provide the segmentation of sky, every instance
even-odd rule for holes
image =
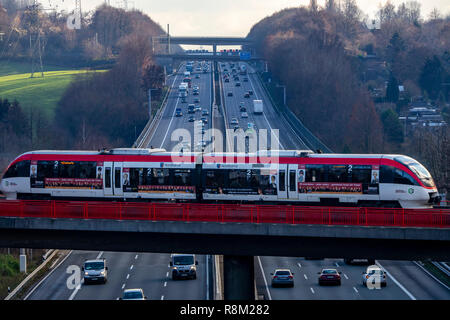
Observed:
[[[128,1],[128,8],[135,8],[144,12],[165,29],[170,23],[170,34],[174,36],[246,36],[254,24],[265,17],[286,8],[309,4],[310,0],[164,0],[109,0],[110,4],[117,7],[124,7],[125,2]],[[450,0],[419,0],[422,11],[422,17],[426,18],[433,8],[438,8],[443,15],[450,14]],[[379,5],[387,2],[387,0],[356,0],[359,6],[370,18],[374,18]],[[39,0],[46,7],[50,7],[72,11],[75,6],[75,0]],[[82,11],[88,11],[105,2],[105,0],[81,0]],[[396,6],[409,0],[389,0]],[[319,6],[324,5],[325,0],[317,0]]]

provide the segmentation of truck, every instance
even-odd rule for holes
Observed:
[[[263,101],[261,100],[253,100],[254,110],[254,114],[262,114],[263,112]]]
[[[187,96],[188,92],[188,83],[182,82],[179,86],[179,96],[182,97],[182,98]]]
[[[173,254],[171,258],[170,265],[172,272],[172,278],[173,280],[177,279],[184,278],[196,279],[198,262],[195,259],[195,254]]]

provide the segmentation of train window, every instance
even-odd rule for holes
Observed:
[[[105,188],[111,188],[111,169],[110,167],[106,167],[105,170]]]
[[[16,163],[8,169],[3,178],[24,177],[29,177],[30,175],[30,161],[28,160],[24,160],[26,161],[21,161]]]
[[[248,182],[249,182],[251,174],[250,175],[250,170],[230,170],[229,172],[228,179],[228,184],[230,188],[236,188],[234,189],[243,188],[247,188],[249,184]],[[249,175],[247,175],[247,171],[248,171]],[[248,178],[246,177],[249,176]]]
[[[179,186],[190,186],[191,184],[192,177],[191,172],[192,171],[188,169],[182,170],[184,169],[175,169],[173,173],[174,175],[174,185]]]
[[[88,162],[82,161],[77,163],[77,176],[82,179],[95,179],[96,177],[96,173],[97,163],[95,162]]]
[[[418,185],[417,181],[416,181],[407,173],[401,170],[391,166],[381,166],[380,171],[380,183],[392,183],[397,184],[414,185]]]
[[[61,161],[58,167],[58,178],[77,178],[77,173],[76,166],[75,162],[69,161]]]
[[[372,167],[371,165],[353,165],[351,169],[351,182],[354,183],[370,183],[371,179],[371,175]]]
[[[153,176],[152,179],[152,184],[155,185],[170,185],[170,173],[169,169],[157,169],[156,168],[152,169]]]
[[[115,182],[114,181],[115,188],[121,188],[121,168],[115,168],[114,180]]]
[[[37,180],[42,181],[46,178],[58,178],[59,171],[58,166],[59,168],[59,162],[57,161],[38,161],[37,168]]]
[[[306,165],[306,177],[305,182],[327,182],[325,172],[326,174],[326,166],[324,165]]]
[[[286,174],[284,170],[280,170],[279,173],[279,190],[281,191],[285,191],[285,181],[286,177],[285,179]]]
[[[328,175],[328,182],[348,182],[348,170],[347,165],[331,165],[329,166]]]
[[[289,173],[289,190],[292,191],[296,191],[296,187],[297,183],[296,178],[296,171],[294,170],[290,170]]]

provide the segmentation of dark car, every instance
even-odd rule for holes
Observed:
[[[195,98],[194,101],[195,104],[199,104],[200,102],[199,98]]]
[[[254,94],[253,91],[249,90],[248,93],[249,95],[253,95]]]
[[[272,277],[272,279],[271,283],[272,287],[279,286],[288,286],[293,287],[294,285],[294,279],[293,277],[294,273],[293,273],[288,269],[276,269],[274,273],[271,273]]]
[[[236,82],[235,86],[238,87],[242,86],[241,85],[241,83],[240,82]]]
[[[340,277],[341,272],[339,272],[335,269],[324,269],[320,272],[318,272],[319,278],[318,276],[318,281],[319,285],[330,284],[342,285],[341,284],[341,275]]]
[[[190,122],[194,122],[195,121],[195,117],[194,116],[190,116],[188,120]]]
[[[244,95],[244,98],[250,98],[250,95],[247,91]]]
[[[228,97],[233,96],[233,92],[229,91],[231,92],[228,92],[227,96],[230,96]]]
[[[223,80],[227,83],[229,83],[229,78],[225,78],[225,80]]]

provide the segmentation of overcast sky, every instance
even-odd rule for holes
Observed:
[[[252,26],[263,18],[285,8],[309,4],[310,0],[181,0],[128,0],[128,8],[135,8],[143,11],[164,28],[170,23],[170,33],[174,36],[246,36]],[[433,8],[438,8],[443,15],[450,14],[450,0],[421,0],[417,2],[422,3],[422,17],[427,17]],[[357,0],[359,7],[370,17],[374,17],[380,4],[384,4],[388,0]],[[73,10],[75,0],[40,0],[45,7],[58,5],[59,9]],[[104,0],[82,0],[82,11],[92,10],[104,2]],[[110,4],[114,6],[124,6],[124,0],[110,0]],[[409,0],[390,0],[396,6]],[[326,0],[318,0],[318,5],[323,5]]]

